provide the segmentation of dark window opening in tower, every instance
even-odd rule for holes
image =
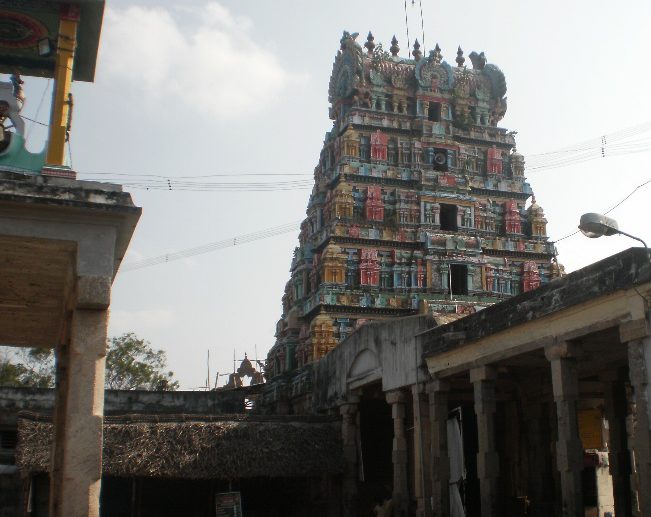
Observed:
[[[440,206],[440,224],[441,230],[454,231],[458,231],[458,208],[456,205],[442,204]]]
[[[367,161],[370,160],[370,137],[366,136],[362,136],[360,142],[360,158]]]
[[[440,122],[441,120],[441,104],[439,103],[431,103],[429,104],[428,113],[428,120],[435,122]]]
[[[453,264],[450,267],[450,293],[452,296],[457,295],[468,295],[468,285],[467,280],[468,274],[467,265]]]

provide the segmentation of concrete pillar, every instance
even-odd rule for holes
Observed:
[[[612,480],[615,511],[615,515],[625,517],[631,516],[631,488],[630,483],[631,469],[626,426],[627,400],[626,391],[623,379],[614,371],[610,371],[600,377],[603,382],[605,416],[608,422],[608,455],[609,469]]]
[[[557,460],[557,467],[560,473],[562,500],[562,517],[584,517],[582,490],[583,448],[579,436],[577,406],[579,396],[576,357],[578,351],[576,347],[569,343],[562,343],[546,348],[545,353],[551,367],[553,393],[556,406],[557,418],[558,439],[556,444]]]
[[[358,459],[357,442],[358,426],[357,421],[359,398],[354,396],[349,396],[347,401],[339,407],[340,413],[342,417],[342,436],[344,459],[344,469],[342,486],[343,496],[343,517],[357,517],[357,491]]]
[[[110,293],[110,278],[79,278],[77,286],[77,308],[73,311],[69,326],[69,341],[57,347],[57,382],[54,418],[54,443],[51,466],[50,509],[49,515],[53,517],[99,517],[99,499],[101,483],[101,474],[105,363],[107,336],[108,304]]]
[[[437,517],[448,517],[450,509],[449,490],[450,462],[448,452],[447,427],[448,411],[448,395],[450,388],[449,383],[439,380],[435,380],[427,384],[430,406],[429,410],[431,439],[431,458],[432,504],[432,516]]]
[[[386,393],[386,400],[391,405],[394,428],[394,433],[392,455],[394,484],[393,482],[393,493],[392,497],[394,506],[394,517],[406,517],[408,509],[409,500],[408,485],[408,454],[404,423],[405,415],[405,394],[400,390],[395,390]]]
[[[637,491],[639,511],[638,515],[643,516],[651,515],[651,467],[651,339],[651,335],[640,339],[636,339],[628,342],[628,356],[630,380],[633,390],[635,405],[634,417],[633,442],[635,469],[637,476]]]
[[[430,430],[429,407],[424,383],[412,385],[414,440],[413,448],[414,452],[414,473],[415,487],[414,494],[417,502],[416,513],[416,517],[432,517],[430,500],[431,496],[430,455],[430,439],[431,435]]]
[[[474,388],[474,401],[478,433],[477,474],[480,484],[480,490],[482,517],[498,517],[498,492],[499,458],[496,448],[495,423],[496,402],[495,397],[495,380],[497,376],[496,370],[491,367],[479,367],[470,370],[470,380]]]

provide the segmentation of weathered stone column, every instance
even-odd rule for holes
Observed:
[[[357,517],[357,487],[358,465],[357,436],[358,431],[357,426],[357,421],[359,398],[356,396],[348,396],[347,401],[339,407],[340,413],[342,417],[342,435],[344,459],[344,468],[342,488],[343,494],[343,517]]]
[[[414,494],[417,502],[416,517],[432,517],[430,500],[431,495],[430,460],[430,432],[429,409],[427,398],[425,391],[425,383],[412,385],[414,437],[414,442],[413,446],[414,454],[414,475],[415,489]]]
[[[477,421],[478,437],[477,472],[480,486],[482,517],[498,517],[498,492],[499,458],[496,450],[495,427],[495,413],[496,409],[495,390],[495,380],[497,376],[496,370],[491,367],[481,367],[470,370],[470,380],[474,388],[474,402]]]
[[[56,400],[54,415],[54,447],[52,453],[51,472],[50,513],[51,517],[99,517],[99,501],[101,477],[105,363],[107,340],[108,309],[110,297],[111,277],[80,277],[77,281],[77,305],[69,323],[69,341],[57,347],[57,377]]]
[[[608,451],[609,470],[612,477],[615,515],[625,517],[631,515],[631,490],[630,483],[631,469],[626,427],[627,399],[626,392],[623,380],[614,370],[599,376],[603,382],[604,398],[604,408],[609,430]]]
[[[576,362],[577,348],[568,342],[546,347],[545,354],[551,365],[552,382],[554,399],[556,404],[558,435],[558,440],[556,445],[557,455],[557,467],[561,475],[562,517],[583,517],[582,481],[581,477],[583,468],[583,449],[579,435],[577,411],[577,405],[579,394]]]
[[[448,517],[450,508],[449,493],[450,462],[448,452],[447,428],[448,410],[448,395],[450,388],[449,383],[439,380],[434,380],[427,385],[429,397],[430,411],[431,453],[432,507],[432,516],[437,517]]]
[[[408,482],[408,455],[404,424],[405,414],[405,394],[400,390],[395,390],[386,393],[386,400],[391,405],[394,428],[393,448],[392,452],[393,470],[393,476],[394,480],[392,497],[394,506],[394,515],[397,517],[403,517],[407,515],[409,501]]]
[[[637,476],[639,515],[644,516],[651,515],[651,458],[651,335],[640,339],[633,340],[628,343],[629,374],[634,393],[635,403],[633,442],[635,465]]]

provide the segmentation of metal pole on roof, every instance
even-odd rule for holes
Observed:
[[[50,121],[46,165],[61,166],[65,163],[65,144],[67,140],[71,118],[72,106],[71,84],[72,80],[74,55],[77,42],[77,29],[80,18],[80,9],[78,5],[72,4],[66,4],[61,6],[59,25],[59,30],[57,38],[52,109]]]

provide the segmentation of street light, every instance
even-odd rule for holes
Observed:
[[[619,230],[617,221],[604,215],[596,213],[586,213],[581,216],[580,223],[578,228],[584,235],[590,238],[597,238],[603,236],[609,236],[617,234],[620,234],[641,242],[649,254],[649,249],[645,241],[640,238]]]

